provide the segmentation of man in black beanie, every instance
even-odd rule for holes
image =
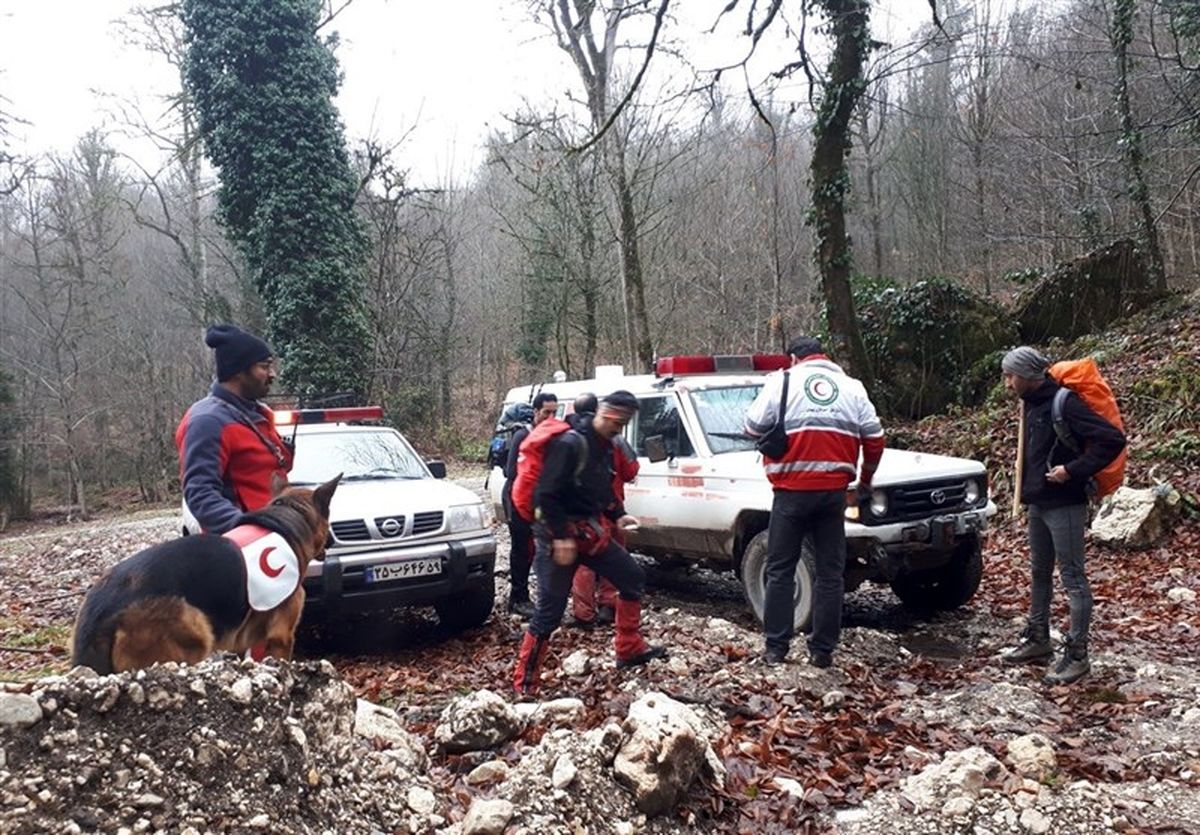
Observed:
[[[176,430],[175,439],[180,458],[181,480],[185,506],[205,532],[221,534],[235,527],[242,513],[266,507],[273,495],[273,484],[285,483],[292,464],[292,452],[275,429],[273,412],[258,401],[268,394],[277,374],[273,353],[265,341],[230,324],[216,324],[207,329],[204,343],[214,350],[216,380],[207,397],[190,406]]]

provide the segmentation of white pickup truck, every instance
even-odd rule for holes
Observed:
[[[330,506],[331,538],[324,560],[310,563],[305,579],[306,617],[329,618],[409,607],[433,606],[445,628],[460,630],[482,625],[492,612],[494,597],[494,569],[496,542],[486,504],[468,488],[444,480],[445,464],[422,459],[399,431],[379,423],[383,411],[376,407],[276,411],[276,425],[295,445],[295,463],[288,480],[295,486],[312,486],[343,474]],[[184,502],[182,509],[184,534],[199,532],[200,527]]]
[[[759,454],[743,432],[745,414],[769,370],[781,367],[787,358],[775,355],[670,357],[658,360],[655,375],[625,375],[619,366],[599,367],[595,379],[521,386],[508,391],[504,406],[529,401],[540,390],[557,394],[562,414],[577,395],[625,389],[637,396],[641,408],[624,432],[639,458],[640,476],[626,487],[626,508],[642,524],[629,537],[631,550],[669,562],[698,561],[732,569],[740,577],[750,607],[762,619],[767,530],[772,494]],[[846,528],[848,543],[846,590],[853,590],[866,580],[889,584],[903,602],[922,609],[952,609],[970,601],[982,579],[982,537],[996,506],[989,500],[987,470],[979,461],[906,450],[886,449],[876,474],[871,499],[862,508],[847,508]],[[813,593],[812,558],[806,541],[804,558],[798,563],[795,602],[795,627],[806,630],[811,617]],[[494,467],[487,480],[495,513],[504,515],[499,498],[505,476]]]

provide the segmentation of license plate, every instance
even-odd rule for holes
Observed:
[[[438,575],[442,573],[442,563],[441,558],[429,558],[415,559],[394,563],[367,567],[365,571],[365,582],[372,583],[406,579],[423,576]]]

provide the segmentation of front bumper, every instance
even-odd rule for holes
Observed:
[[[494,581],[496,541],[491,533],[472,538],[381,550],[328,553],[323,561],[310,563],[305,579],[306,609],[321,614],[372,612],[408,606],[424,606],[465,591],[490,588]],[[440,574],[370,583],[365,582],[366,567],[400,563],[407,560],[440,558],[442,570]]]
[[[952,549],[958,539],[971,534],[982,533],[986,528],[989,520],[998,510],[990,499],[984,507],[939,515],[924,519],[868,526],[855,522],[846,522],[846,533],[849,542],[875,540],[871,544],[881,546],[890,552],[900,552],[930,550],[943,551]]]

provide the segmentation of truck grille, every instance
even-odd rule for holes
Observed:
[[[443,523],[443,512],[439,511],[416,513],[413,518],[413,522],[412,535],[418,535],[434,532],[440,529]]]
[[[335,538],[342,542],[369,540],[371,538],[365,520],[359,519],[334,522],[330,525]]]
[[[944,479],[920,484],[897,486],[888,490],[889,502],[888,512],[885,518],[904,520],[960,510],[965,505],[966,482],[962,479]]]
[[[402,514],[397,516],[379,517],[374,520],[377,529],[383,538],[397,538],[404,534],[405,518]]]

